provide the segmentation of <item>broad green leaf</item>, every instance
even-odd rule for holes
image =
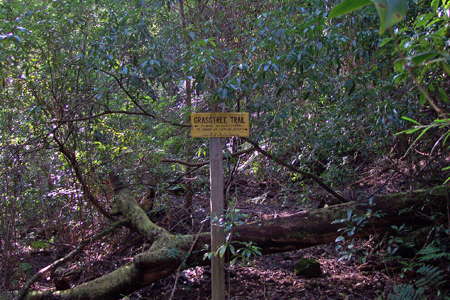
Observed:
[[[370,4],[370,0],[345,0],[333,8],[330,12],[329,17],[332,18],[338,17],[359,9]]]
[[[431,6],[435,12],[436,11],[437,11],[438,8],[440,3],[440,0],[432,0],[431,2]]]
[[[380,34],[382,34],[389,28],[399,22],[405,17],[407,10],[408,5],[407,0],[372,0],[377,10],[380,20]]]
[[[381,34],[385,31],[386,27],[386,23],[387,5],[387,1],[385,0],[372,0],[372,1],[374,4],[378,13],[379,19],[380,17],[380,34]]]
[[[221,245],[218,249],[216,253],[216,255],[217,255],[221,258],[223,258],[227,249],[226,245]]]
[[[430,52],[421,53],[410,57],[409,58],[413,63],[415,65],[419,65],[425,62],[434,58],[438,55],[438,53],[430,51]]]
[[[394,25],[402,20],[406,15],[408,7],[408,0],[387,0],[388,5],[388,9],[386,19],[386,29]]]
[[[414,26],[414,28],[418,28],[425,27],[428,22],[434,18],[434,14],[432,13],[427,13],[422,15],[417,18],[416,19]]]
[[[439,18],[435,18],[435,19],[428,23],[426,26],[428,28],[437,23],[443,21],[443,20]]]

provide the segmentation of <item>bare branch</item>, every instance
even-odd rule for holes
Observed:
[[[258,144],[258,143],[247,138],[244,138],[244,140],[251,144],[255,149],[257,151],[265,156],[271,160],[282,166],[295,173],[300,174],[306,178],[310,178],[314,181],[325,190],[332,195],[341,202],[345,202],[349,201],[335,191],[329,186],[325,183],[317,176],[313,174],[299,169],[290,164],[287,163],[278,158],[275,157],[268,152],[262,149]]]
[[[100,204],[99,200],[95,197],[85,179],[83,175],[79,164],[74,153],[67,148],[56,136],[53,136],[55,141],[58,145],[60,151],[64,156],[68,162],[72,167],[78,180],[81,185],[84,194],[91,203],[97,208],[100,213],[109,219],[113,219],[112,218],[111,214]]]
[[[69,260],[84,249],[88,244],[99,239],[115,230],[118,227],[123,225],[128,221],[122,220],[114,223],[108,228],[96,234],[89,238],[82,240],[79,245],[65,256],[55,261],[49,265],[41,269],[30,278],[24,285],[20,291],[19,294],[15,300],[24,300],[27,293],[31,285],[39,279],[43,274],[56,268],[64,263]]]
[[[175,163],[183,165],[190,167],[200,167],[209,164],[209,161],[199,162],[189,162],[176,159],[162,159],[161,162],[164,163]]]
[[[121,78],[119,78],[114,74],[110,72],[103,70],[99,70],[102,72],[108,75],[114,79],[116,81],[120,88],[140,111],[141,111],[143,116],[144,115],[153,118],[161,122],[175,126],[182,127],[191,127],[190,125],[177,123],[156,115],[149,112],[141,105],[139,103],[135,97],[126,89],[122,82]],[[156,99],[153,97],[154,100],[158,100]]]
[[[162,159],[161,162],[166,163],[175,163],[183,165],[190,167],[200,167],[209,164],[209,161],[195,162],[189,162],[181,160],[175,159]],[[247,149],[237,152],[230,154],[229,158],[230,157],[236,157],[255,151],[256,149],[252,147],[252,148]]]

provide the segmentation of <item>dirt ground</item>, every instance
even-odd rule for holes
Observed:
[[[378,258],[376,246],[381,237],[373,237],[373,239],[354,241],[360,248],[365,249],[370,253],[367,261],[360,260],[364,255],[350,261],[342,260],[333,243],[296,251],[256,257],[251,262],[227,266],[226,275],[227,299],[239,300],[250,299],[292,299],[384,299],[394,284],[401,283],[399,273]],[[233,207],[248,215],[248,220],[253,220],[282,217],[315,206],[325,195],[319,191],[311,191],[306,194],[287,189],[274,180],[262,182],[252,178],[240,178],[229,191],[235,197]],[[131,261],[132,257],[148,247],[139,235],[129,233],[125,228],[114,235],[91,245],[64,267],[68,286],[74,286],[93,279]],[[209,267],[196,267],[182,272],[174,288],[175,274],[131,295],[126,296],[122,299],[169,299],[173,289],[175,288],[173,299],[210,299],[210,274]],[[154,221],[175,233],[197,232],[201,221],[207,220],[208,210],[208,193],[195,194],[193,209],[190,214],[182,210],[182,196],[173,196],[169,214],[153,217]],[[397,171],[391,168],[377,169],[372,168],[350,187],[354,194],[345,196],[355,199],[369,196],[374,193],[393,192],[410,188],[403,185],[407,170]],[[17,289],[30,275],[66,254],[77,245],[55,244],[53,248],[37,251],[18,245],[18,260],[15,264],[27,269],[22,271],[23,276],[15,282]],[[299,258],[314,258],[320,263],[323,275],[316,278],[305,278],[294,274],[294,265]],[[32,288],[42,290],[55,288],[55,273],[50,273],[42,277]],[[80,236],[100,230],[101,226],[95,228],[80,228]]]

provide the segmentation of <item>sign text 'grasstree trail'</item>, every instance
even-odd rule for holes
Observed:
[[[249,113],[192,113],[191,118],[191,137],[230,137],[234,136],[247,137],[249,136]]]

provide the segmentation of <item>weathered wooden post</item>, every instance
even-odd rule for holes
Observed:
[[[210,155],[210,207],[211,229],[211,250],[214,254],[220,246],[224,244],[225,240],[225,233],[222,226],[216,223],[222,217],[224,209],[224,175],[223,162],[222,143],[221,138],[210,138],[209,145]],[[212,280],[211,284],[212,300],[224,300],[225,282],[224,259],[218,255],[213,255],[211,259],[211,268]]]
[[[224,244],[225,240],[225,233],[223,227],[216,221],[223,217],[224,209],[224,179],[223,156],[222,149],[223,147],[222,138],[236,136],[249,136],[249,113],[193,113],[191,116],[191,137],[206,137],[210,138],[209,143],[210,176],[210,207],[211,229],[211,250],[214,254],[220,246]],[[211,261],[212,287],[212,300],[225,300],[225,281],[224,258],[217,255],[213,255]]]

